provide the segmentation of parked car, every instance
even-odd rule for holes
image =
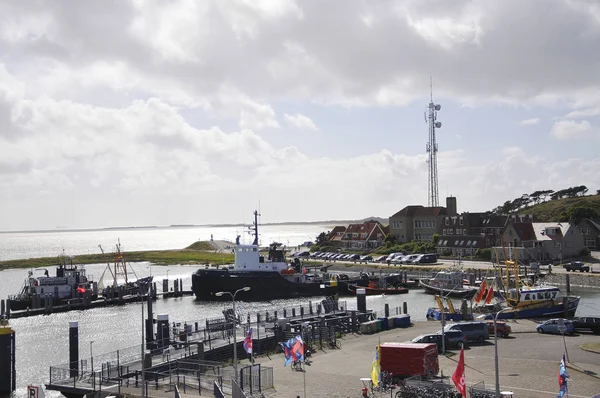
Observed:
[[[600,318],[596,317],[576,317],[572,319],[575,330],[591,330],[595,334],[600,334]]]
[[[361,256],[360,259],[362,261],[372,261],[373,259],[374,258],[370,255],[363,255],[365,256]]]
[[[571,334],[575,332],[575,328],[573,322],[569,320],[561,318],[555,318],[546,321],[540,324],[536,328],[537,333],[547,333],[562,334],[559,330],[559,326],[562,321],[566,328],[566,334]]]
[[[504,337],[508,337],[511,332],[512,334],[512,330],[510,326],[505,322],[498,321],[497,326],[498,336]],[[486,322],[488,326],[488,332],[490,336],[494,336],[494,321],[492,320],[487,320]]]
[[[433,343],[437,345],[439,351],[443,350],[442,349],[442,338],[441,334],[424,334],[411,339],[411,343]]]
[[[467,348],[467,337],[462,331],[458,330],[453,330],[449,331],[444,331],[444,336],[446,340],[446,344],[447,348]],[[436,333],[441,335],[441,332]]]
[[[437,261],[437,254],[422,254],[413,260],[412,259],[412,264],[427,264],[436,263]]]
[[[445,332],[456,330],[462,331],[467,337],[467,341],[472,342],[476,342],[482,344],[485,340],[489,339],[489,335],[487,323],[483,322],[474,321],[472,322],[462,322],[447,324],[444,328]]]
[[[413,254],[405,256],[402,259],[402,263],[405,264],[411,264],[413,260],[414,260],[420,256],[422,254]]]
[[[379,256],[374,259],[375,262],[385,262],[388,256],[386,255],[381,255],[383,256]]]
[[[360,259],[360,255],[358,254],[353,254],[347,259],[352,260],[358,260]]]
[[[570,261],[572,262],[563,265],[563,266],[567,271],[567,272],[571,271],[590,272],[590,268],[587,264],[586,266],[582,261]]]

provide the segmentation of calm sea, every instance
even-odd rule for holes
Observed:
[[[0,260],[23,259],[56,256],[64,252],[69,255],[101,253],[98,245],[102,245],[105,250],[113,251],[116,244],[119,239],[124,251],[150,250],[182,249],[199,240],[209,241],[212,235],[214,240],[224,240],[234,242],[237,235],[241,235],[241,241],[250,243],[252,238],[247,232],[248,228],[243,226],[227,227],[215,227],[197,226],[195,227],[172,227],[74,230],[34,232],[0,232]],[[261,245],[267,245],[273,242],[279,242],[289,247],[300,245],[307,241],[314,241],[319,233],[333,229],[330,225],[303,224],[301,225],[266,225],[260,227],[260,239]]]
[[[115,307],[111,307],[11,320],[10,325],[16,330],[17,348],[17,397],[25,397],[27,385],[48,383],[50,366],[68,363],[68,333],[69,321],[79,321],[80,358],[88,358],[92,340],[94,356],[139,345],[141,341],[141,305],[138,303]],[[242,228],[218,228],[191,227],[187,228],[159,228],[151,229],[37,232],[0,234],[0,255],[4,258],[25,258],[56,255],[64,249],[69,254],[96,252],[98,243],[111,249],[119,237],[126,250],[146,250],[184,247],[198,240],[208,240],[213,233],[214,239],[234,240],[236,234],[241,234]],[[229,307],[229,303],[196,302],[192,296],[175,299],[157,300],[154,314],[168,314],[171,322],[203,323],[206,318],[221,317],[223,310]],[[405,295],[395,296],[367,296],[367,307],[381,313],[387,302],[391,308],[400,307],[404,301],[408,302],[409,312],[413,320],[425,320],[426,309],[434,304],[432,296],[416,289]],[[327,230],[327,226],[308,226],[285,225],[261,227],[261,238],[263,243],[276,240],[291,246],[313,239],[323,230]],[[158,266],[147,263],[136,263],[131,266],[139,277],[152,274],[158,282],[167,276],[170,280],[182,278],[184,287],[191,287],[191,274],[196,270],[196,266]],[[0,272],[0,299],[20,290],[26,277],[27,269],[9,269]],[[308,300],[282,300],[258,303],[244,303],[240,293],[239,311],[243,313],[295,307],[308,304]],[[599,315],[600,290],[574,290],[574,294],[583,295],[577,315]],[[103,272],[105,264],[86,265],[86,271],[97,279]],[[355,298],[347,298],[347,304],[350,309],[356,308]],[[48,397],[57,397],[53,392],[47,392]],[[316,297],[311,300],[316,302],[321,299]]]

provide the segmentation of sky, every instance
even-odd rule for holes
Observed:
[[[574,0],[398,1],[320,0],[100,0],[22,1],[0,0],[0,230],[12,230],[248,222],[259,206],[263,222],[302,221],[388,217],[408,205],[427,204],[427,125],[423,117],[430,99],[430,76],[433,82],[433,101],[439,104],[437,137],[440,205],[448,195],[457,197],[458,211],[485,211],[529,192],[586,185],[593,194],[600,186],[600,3]]]

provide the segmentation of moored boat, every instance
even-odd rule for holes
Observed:
[[[73,264],[72,258],[62,254],[58,259],[58,263],[56,267],[54,276],[50,276],[48,269],[38,269],[28,271],[28,278],[25,280],[24,285],[19,293],[8,297],[8,302],[10,309],[14,311],[44,307],[48,305],[56,306],[66,304],[71,300],[81,298],[87,294],[91,300],[96,299],[98,294],[97,283],[92,281],[91,275],[86,275],[86,271],[84,267]]]
[[[219,269],[198,269],[192,276],[192,289],[197,299],[204,301],[227,300],[231,299],[229,295],[215,296],[219,292],[234,292],[247,286],[251,289],[240,294],[239,299],[247,301],[255,301],[314,296],[332,296],[338,293],[338,281],[326,279],[316,274],[308,274],[298,260],[288,264],[286,260],[284,250],[277,244],[271,244],[267,256],[261,255],[258,240],[258,212],[254,211],[254,242],[249,245],[239,243],[239,236],[234,247],[235,259],[233,266]]]
[[[367,296],[368,295],[380,295],[384,294],[389,295],[406,294],[410,291],[406,288],[402,287],[392,287],[394,286],[386,287],[380,287],[375,281],[371,281],[367,286],[361,286],[358,284],[349,284],[348,289],[354,294],[356,294],[357,289],[364,289]]]
[[[445,297],[466,298],[471,298],[477,293],[478,289],[477,287],[464,285],[465,274],[461,271],[439,271],[433,278],[426,280],[420,280],[419,285],[424,288],[427,293],[437,295],[441,294]]]

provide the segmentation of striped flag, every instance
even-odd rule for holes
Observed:
[[[245,351],[249,354],[252,354],[252,328],[249,328],[249,329],[246,336],[243,341],[243,347]]]

